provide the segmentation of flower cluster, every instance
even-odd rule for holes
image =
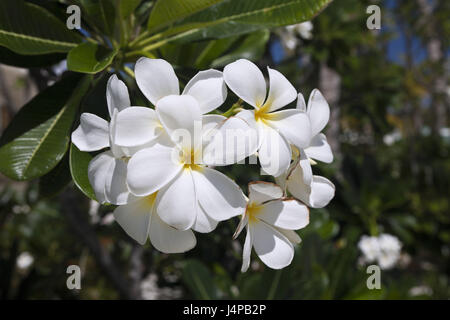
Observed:
[[[249,60],[239,60],[226,66],[223,72],[212,69],[200,72],[191,79],[180,94],[180,84],[172,66],[166,60],[141,58],[135,65],[136,84],[155,108],[132,106],[125,84],[114,75],[108,81],[106,93],[110,122],[90,113],[82,113],[79,127],[72,133],[72,141],[82,151],[88,152],[104,150],[93,158],[88,167],[88,176],[98,202],[115,204],[114,218],[131,237],[143,245],[148,239],[157,250],[166,253],[178,253],[188,251],[196,245],[194,231],[204,233],[213,231],[219,222],[238,216],[242,216],[235,237],[246,227],[247,232],[243,252],[243,272],[248,268],[252,247],[267,266],[278,269],[289,265],[293,258],[294,245],[301,240],[295,231],[309,224],[309,207],[317,208],[324,207],[334,196],[335,186],[324,177],[313,175],[311,166],[316,160],[328,163],[333,160],[332,152],[322,131],[329,119],[329,106],[318,90],[312,92],[307,105],[303,97],[279,71],[268,68],[270,87],[267,94],[266,82],[263,73]],[[245,165],[245,161],[257,155],[263,173],[274,176],[277,184],[259,181],[250,183],[248,199],[234,181],[214,167],[238,164]],[[239,97],[239,102],[223,115],[215,110],[226,101],[228,87]],[[296,109],[279,110],[297,99]],[[254,108],[242,109],[242,100]]]
[[[363,235],[360,240],[358,244],[359,248],[363,254],[363,262],[368,263],[376,261],[381,269],[390,269],[394,267],[400,259],[401,249],[402,245],[398,238],[392,235],[388,234],[380,234],[378,237],[372,236]]]

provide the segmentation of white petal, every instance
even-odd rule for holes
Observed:
[[[72,141],[77,147],[81,151],[87,152],[100,150],[109,146],[109,127],[108,122],[101,118],[93,114],[89,113],[82,113],[80,119],[80,124],[76,130],[72,134]]]
[[[291,230],[295,230],[303,228],[309,223],[309,209],[305,205],[294,199],[289,199],[285,200],[278,200],[270,201],[264,204],[258,213],[257,217],[267,223],[274,226],[285,229]]]
[[[205,211],[202,207],[200,203],[199,202],[197,209],[197,214],[195,222],[192,228],[194,231],[202,233],[208,233],[212,231],[217,227],[218,223],[219,222],[215,220],[208,216]]]
[[[270,117],[267,121],[270,125],[279,130],[279,131],[290,143],[294,145],[298,148],[303,148],[308,146],[310,142],[311,138],[311,131],[309,117],[305,114],[296,109],[289,109],[271,113],[270,112]]]
[[[297,109],[302,112],[307,112],[307,107],[303,94],[299,93],[298,92],[296,108]]]
[[[333,183],[327,179],[323,177],[319,176],[313,176],[313,180],[311,189],[312,189],[310,197],[310,203],[313,208],[321,208],[326,206],[333,199],[335,192],[335,187]]]
[[[145,144],[157,138],[162,132],[162,127],[154,110],[149,108],[141,107],[130,107],[118,113],[116,120],[115,143],[118,145],[126,147],[132,147]]]
[[[331,200],[334,196],[335,190],[335,186],[327,179],[323,177],[318,176],[314,176],[310,185],[305,184],[303,180],[302,172],[300,167],[296,167],[288,178],[287,183],[287,188],[292,195],[303,202],[309,206],[313,208],[321,208],[326,206]]]
[[[211,114],[207,114],[209,115],[203,115],[202,118],[202,136],[203,138],[208,137],[210,132],[219,125],[223,122],[227,120],[227,118],[221,115]]]
[[[298,244],[301,243],[301,239],[299,235],[293,230],[288,230],[280,228],[277,228],[277,230],[285,236],[290,242],[294,244]]]
[[[333,154],[330,146],[327,141],[326,137],[322,132],[312,138],[309,147],[304,150],[307,156],[310,158],[327,163],[331,163],[333,160]]]
[[[249,228],[251,229],[253,246],[257,254],[264,263],[269,267],[273,269],[280,269],[289,265],[292,261],[294,253],[294,248],[290,241],[281,233],[279,231],[263,222],[257,222],[251,224]]]
[[[172,95],[163,98],[157,103],[156,110],[161,123],[174,142],[189,150],[199,145],[201,138],[202,115],[197,102],[193,97],[187,95],[181,96]]]
[[[164,222],[177,229],[182,230],[186,230],[190,228],[194,225],[196,219],[198,206],[195,187],[192,175],[190,169],[185,169],[180,172],[178,176],[165,187],[158,192],[157,201],[157,211],[160,217]]]
[[[119,159],[115,159],[110,166],[108,171],[107,176],[105,187],[105,192],[106,198],[109,203],[116,205],[123,205],[127,203],[130,195],[127,185],[127,165],[124,160]]]
[[[107,103],[110,116],[112,117],[115,109],[120,111],[126,108],[131,105],[128,90],[124,82],[118,79],[117,75],[112,75],[109,79],[107,85],[106,98],[107,96]]]
[[[257,131],[253,128],[243,119],[235,117],[230,117],[208,133],[208,135],[202,138],[204,144],[203,153],[203,162],[204,164],[220,166],[233,164],[242,161],[249,156],[255,153],[257,149]]]
[[[330,114],[330,109],[328,104],[324,97],[318,89],[314,89],[310,95],[308,103],[307,112],[310,118],[311,126],[312,136],[319,134],[325,127],[329,120]]]
[[[196,99],[203,114],[211,111],[223,104],[227,96],[227,91],[222,72],[212,69],[199,72],[189,81],[184,89],[183,93],[192,96]]]
[[[127,204],[116,208],[113,213],[115,219],[125,231],[127,234],[138,242],[143,245],[147,240],[153,207],[149,201],[145,198],[135,198]]]
[[[135,69],[135,75],[137,84],[142,92],[153,105],[156,105],[159,99],[169,95],[179,95],[179,82],[172,66],[166,60],[158,59],[141,58],[136,62]]]
[[[149,234],[152,245],[158,250],[164,253],[180,253],[188,251],[195,247],[196,243],[196,239],[194,233],[190,230],[178,230],[170,226],[163,221],[161,219],[158,214],[154,213],[150,224],[150,230]]]
[[[128,171],[127,180],[130,191],[134,194],[139,196],[143,196],[151,194],[168,184],[183,168],[182,164],[175,162],[175,157],[174,153],[177,149],[158,143],[151,147],[138,152],[128,161]]]
[[[298,164],[300,167],[302,178],[303,176],[303,181],[306,185],[310,185],[312,181],[313,177],[313,175],[310,160],[303,149],[299,149],[300,154]]]
[[[264,135],[258,154],[260,160],[261,166],[266,173],[272,175],[276,177],[284,173],[288,169],[291,159],[291,149],[289,144],[286,139],[282,136],[274,129],[268,126],[264,126],[263,135]]]
[[[109,140],[110,150],[114,156],[115,158],[119,158],[126,157],[128,156],[126,148],[119,146],[115,143],[116,129],[116,122],[119,111],[116,109],[114,109],[109,126]]]
[[[109,151],[100,154],[93,158],[90,162],[88,166],[88,178],[92,187],[93,187],[97,199],[100,203],[104,203],[108,201],[105,195],[105,191],[106,181],[108,179],[109,171],[111,166],[115,160],[113,154]]]
[[[242,231],[248,224],[248,215],[244,214],[241,219],[234,233],[232,238],[235,239],[239,236]]]
[[[241,272],[245,272],[248,270],[250,263],[251,254],[252,244],[252,240],[251,235],[250,228],[247,228],[247,232],[243,248],[243,263],[241,268]]]
[[[285,76],[278,71],[270,68],[268,68],[270,83],[269,95],[264,105],[268,107],[267,112],[275,111],[285,106],[294,101],[297,96],[297,92],[293,86]]]
[[[265,101],[266,95],[266,83],[262,73],[255,64],[245,59],[241,59],[225,66],[223,74],[225,82],[232,91],[240,98],[254,107],[261,107]]]
[[[268,182],[258,181],[256,182],[252,182],[248,184],[249,199],[249,203],[260,204],[267,201],[276,199],[280,199],[283,195],[283,191],[278,185]]]
[[[197,197],[200,204],[208,216],[217,221],[222,221],[238,215],[244,214],[246,205],[246,200],[242,191],[237,184],[225,175],[216,170],[215,170],[206,167],[199,170],[193,170],[192,172],[194,179]]]

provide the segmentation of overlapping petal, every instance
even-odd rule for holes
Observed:
[[[137,85],[148,100],[155,106],[160,99],[166,96],[173,95],[179,95],[179,81],[172,66],[166,61],[162,59],[157,59],[141,58],[136,62],[135,69],[135,74]]]
[[[270,200],[280,199],[283,195],[283,191],[278,185],[268,182],[257,181],[259,182],[253,182],[248,184],[249,196],[249,203],[253,203],[258,205]]]
[[[258,219],[262,220],[267,223],[276,227],[291,230],[295,230],[303,228],[309,223],[309,210],[305,205],[294,199],[287,199],[283,200],[279,200],[269,201],[262,206],[258,214]]]
[[[209,70],[201,71],[194,76],[186,85],[182,94],[192,96],[196,99],[203,114],[211,111],[223,104],[227,96],[227,89],[224,81],[222,72],[210,68]]]
[[[128,162],[128,171],[127,180],[130,191],[137,196],[143,196],[152,194],[166,185],[183,169],[183,164],[176,161],[176,156],[174,153],[176,150],[173,145],[167,145],[160,143],[158,143],[153,146],[137,152]]]
[[[124,82],[118,79],[117,75],[112,75],[109,79],[107,85],[107,89],[106,94],[108,109],[111,118],[115,110],[120,111],[126,108],[131,105],[128,90]]]
[[[291,149],[289,144],[287,140],[276,130],[266,125],[263,131],[262,129],[263,135],[261,145],[259,149],[258,155],[260,160],[261,166],[265,173],[272,175],[276,177],[284,173],[288,169],[291,159]]]
[[[249,227],[251,229],[253,246],[260,259],[268,266],[273,269],[280,269],[289,265],[292,261],[294,253],[294,249],[292,244],[284,235],[274,228],[263,222],[251,224]]]
[[[311,138],[311,130],[309,118],[306,114],[299,111],[295,109],[289,109],[271,113],[269,118],[266,120],[268,124],[276,129],[292,144],[299,148],[304,148],[308,146],[310,142]]]
[[[142,107],[130,107],[118,113],[116,120],[115,143],[118,145],[126,147],[133,147],[145,144],[150,142],[157,138],[161,135],[163,130],[156,113],[153,109]]]
[[[310,95],[307,108],[307,112],[310,118],[311,124],[311,136],[313,137],[320,133],[325,127],[329,120],[330,114],[330,109],[328,104],[326,100],[319,90],[314,89]]]
[[[87,152],[100,150],[109,146],[109,125],[107,121],[93,114],[89,113],[82,113],[80,119],[80,124],[76,130],[72,134],[72,142],[76,145],[79,150]]]
[[[180,96],[174,95],[170,95],[159,100],[156,107],[156,111],[161,122],[165,130],[175,143],[179,144],[182,148],[190,150],[200,145],[201,139],[202,114],[196,99],[188,95]]]
[[[285,76],[278,71],[270,68],[268,68],[270,87],[268,96],[264,106],[268,110],[265,112],[271,112],[279,109],[285,106],[294,101],[297,96],[297,92],[293,86]]]
[[[228,86],[236,95],[249,104],[256,108],[262,107],[266,98],[266,83],[263,74],[255,64],[245,59],[241,59],[225,66],[223,74],[225,82]]]
[[[331,163],[333,160],[333,154],[330,145],[328,144],[326,136],[322,132],[312,138],[309,146],[304,149],[305,154],[310,158],[327,163]]]
[[[178,230],[171,226],[167,224],[161,219],[157,213],[154,213],[151,218],[149,235],[152,245],[158,250],[164,253],[182,253],[190,250],[196,246],[196,239],[194,233],[190,230]]]
[[[245,212],[246,202],[244,195],[238,185],[225,175],[216,170],[215,170],[206,167],[199,170],[193,170],[192,173],[194,179],[197,198],[200,204],[205,211],[207,215],[215,220],[220,221],[226,220],[232,217],[243,214]]]
[[[120,206],[115,209],[113,213],[115,219],[128,235],[142,245],[147,241],[150,225],[151,216],[154,209],[152,204],[145,198],[133,198],[128,204]]]
[[[164,222],[179,230],[186,230],[191,228],[194,224],[196,220],[198,203],[193,177],[190,169],[183,169],[167,186],[161,189],[158,193],[156,206],[160,217]]]

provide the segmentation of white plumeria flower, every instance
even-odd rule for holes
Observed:
[[[307,115],[296,108],[274,112],[295,100],[297,92],[290,82],[278,71],[268,68],[270,84],[269,94],[267,96],[266,83],[263,75],[256,65],[244,58],[227,65],[224,69],[224,79],[228,86],[236,95],[255,108],[251,110],[244,110],[236,115],[254,126],[258,133],[258,155],[262,167],[265,172],[274,176],[279,176],[288,169],[291,159],[291,143],[298,148],[306,147],[310,140],[310,123]]]
[[[131,196],[127,204],[116,208],[113,214],[115,219],[127,233],[130,236],[142,245],[149,239],[153,246],[158,250],[164,253],[180,253],[185,252],[195,247],[196,243],[196,239],[194,233],[190,230],[178,230],[170,226],[162,221],[158,213],[156,204],[157,192],[148,196],[142,197],[137,197]]]
[[[397,263],[400,257],[401,249],[402,245],[398,238],[392,235],[388,234],[381,234],[378,238],[379,245],[380,249],[380,254],[378,258],[378,263],[381,269],[390,269],[394,267]]]
[[[157,106],[159,100],[167,96],[180,94],[178,79],[172,66],[166,61],[162,59],[158,59],[140,58],[135,65],[135,74],[137,84],[142,92],[153,105]],[[150,108],[138,107],[131,107],[119,113],[117,120],[116,143],[121,146],[128,147],[151,142],[158,138],[162,132],[162,127],[154,110]],[[225,101],[227,94],[227,90],[223,78],[222,72],[212,69],[204,71],[200,71],[187,83],[181,95],[187,95],[195,99],[200,109],[202,114],[212,111],[221,105]]]
[[[298,244],[301,240],[297,233],[293,231],[303,228],[309,224],[309,210],[305,205],[294,199],[283,198],[283,190],[278,186],[272,183],[262,182],[254,182],[249,184],[249,197],[245,213],[235,233],[234,237],[235,239],[246,226],[247,232],[243,249],[243,263],[241,271],[244,272],[248,269],[250,262],[251,250],[253,246],[257,254],[262,261],[269,267],[275,269],[280,269],[289,265],[292,261],[294,253],[294,249],[293,244]]]
[[[286,27],[289,31],[294,32],[295,32],[302,38],[307,40],[312,38],[312,34],[313,26],[312,22],[308,21],[305,22],[293,25],[288,26]]]
[[[80,118],[80,125],[72,134],[72,142],[76,145],[79,150],[87,152],[102,150],[109,147],[109,150],[99,154],[91,160],[88,169],[88,174],[89,180],[95,192],[97,200],[101,203],[111,203],[117,205],[126,204],[129,193],[126,184],[126,163],[127,159],[132,153],[132,149],[125,149],[118,146],[115,141],[115,129],[116,119],[118,112],[130,106],[130,100],[126,85],[118,79],[116,75],[112,75],[108,80],[106,93],[108,109],[111,119],[110,123],[103,119],[91,113],[83,113]]]
[[[363,235],[359,241],[358,243],[358,247],[361,251],[362,252],[364,257],[364,261],[368,262],[372,262],[376,260],[378,257],[380,252],[380,248],[378,240],[378,238],[374,236],[371,236]]]
[[[363,235],[360,240],[358,244],[359,248],[363,254],[363,258],[365,262],[371,262],[376,261],[381,269],[385,270],[393,268],[396,265],[400,258],[401,250],[402,245],[398,238],[392,235],[386,234],[382,234],[377,237],[373,236],[369,236]]]
[[[211,232],[216,226],[218,221],[222,221],[243,213],[245,206],[245,198],[239,186],[225,175],[204,165],[217,158],[217,149],[222,150],[222,145],[216,148],[217,138],[207,142],[205,136],[209,135],[211,126],[216,126],[218,134],[225,136],[224,132],[236,130],[251,131],[250,127],[244,120],[237,118],[231,118],[225,121],[223,116],[202,116],[202,111],[196,99],[189,95],[171,95],[158,100],[155,111],[165,133],[154,145],[135,153],[128,163],[128,175],[127,180],[129,189],[134,195],[141,196],[149,195],[159,190],[156,200],[157,211],[162,220],[176,229],[183,230],[192,229],[199,232]],[[226,148],[225,152],[232,151],[232,156],[225,154],[227,159],[235,159],[228,164],[240,161],[249,155],[245,150],[241,153]],[[188,139],[178,139],[176,135],[180,131],[186,133]],[[198,123],[201,127],[200,134],[196,131]]]

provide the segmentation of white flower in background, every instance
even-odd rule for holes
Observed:
[[[291,109],[274,112],[295,100],[297,92],[290,82],[278,71],[268,68],[270,87],[268,96],[266,88],[266,83],[263,75],[256,65],[244,58],[227,65],[224,69],[224,79],[229,88],[240,98],[252,106],[254,110],[244,110],[235,115],[249,122],[257,130],[258,136],[258,155],[263,170],[268,174],[279,176],[287,170],[291,161],[291,143],[298,148],[306,147],[310,140],[310,125],[308,116],[297,109]]]
[[[135,196],[146,196],[158,192],[155,205],[158,213],[162,220],[176,229],[183,230],[192,229],[199,232],[211,232],[216,226],[218,221],[222,221],[243,213],[245,206],[245,199],[243,193],[236,183],[223,174],[204,165],[203,159],[216,159],[216,139],[206,142],[210,131],[205,129],[198,131],[197,127],[201,128],[205,119],[211,120],[212,125],[218,127],[217,132],[225,136],[224,132],[230,130],[251,130],[246,122],[236,117],[223,122],[224,117],[210,116],[202,116],[202,111],[196,99],[189,95],[171,95],[158,100],[156,107],[156,114],[166,134],[153,145],[134,154],[128,163],[128,175],[127,180],[129,189]],[[233,152],[232,156],[225,155],[227,159],[233,159],[237,162],[245,158],[249,154],[235,155],[234,150],[227,150]],[[178,137],[178,133],[185,133]],[[219,126],[216,121],[222,122]]]
[[[383,136],[383,143],[384,141],[385,145],[390,146],[394,144],[396,142],[401,140],[402,138],[402,134],[399,129],[395,129],[394,131]]]
[[[254,247],[257,254],[262,261],[269,267],[275,269],[280,269],[289,265],[293,259],[294,251],[293,244],[298,244],[301,240],[297,233],[293,231],[304,228],[309,222],[309,210],[305,205],[294,199],[289,199],[283,198],[283,190],[278,186],[274,184],[265,182],[254,182],[249,184],[249,197],[245,213],[234,236],[235,239],[246,226],[247,232],[243,249],[243,259],[242,272],[246,271],[250,264],[250,259],[252,247]]]
[[[367,262],[372,262],[376,260],[378,258],[380,250],[379,242],[377,237],[371,236],[363,235],[358,243],[358,248],[360,249],[364,256],[364,260]]]
[[[82,113],[79,126],[72,134],[72,141],[79,150],[87,152],[102,150],[109,147],[109,150],[99,154],[91,160],[88,169],[88,176],[98,201],[102,203],[108,202],[117,205],[126,204],[129,193],[126,184],[126,163],[127,159],[132,153],[131,149],[125,149],[118,146],[115,142],[114,136],[116,118],[119,111],[124,109],[130,106],[130,101],[126,85],[118,79],[115,74],[109,78],[107,86],[107,101],[109,114],[111,118],[110,123],[94,114],[88,113]]]
[[[377,237],[363,235],[360,240],[358,244],[359,248],[363,254],[363,260],[366,262],[377,262],[381,269],[391,269],[396,265],[400,258],[402,245],[401,244],[397,237],[387,234],[382,234]]]
[[[178,230],[168,225],[160,218],[156,204],[157,198],[157,191],[149,196],[141,197],[136,197],[132,196],[127,204],[116,208],[113,214],[115,219],[127,233],[131,237],[141,244],[144,245],[148,237],[154,247],[158,250],[164,253],[178,253],[185,252],[195,247],[196,243],[196,239],[194,233],[190,230]],[[180,210],[179,214],[183,213]]]
[[[298,24],[291,25],[278,29],[276,32],[280,39],[284,48],[291,52],[295,50],[295,48],[299,45],[300,41],[298,37],[308,40],[312,38],[313,24],[309,21]]]
[[[397,237],[387,234],[381,234],[378,238],[380,249],[380,253],[378,257],[378,263],[381,269],[390,269],[395,266],[398,261],[400,257],[401,249],[402,246],[400,242]]]
[[[137,83],[141,91],[154,106],[157,106],[159,100],[167,96],[175,95],[179,95],[179,81],[172,66],[167,61],[160,59],[141,58],[137,62],[135,68],[135,74]],[[117,119],[116,142],[118,145],[126,147],[139,145],[153,141],[162,133],[162,126],[154,110],[150,108],[138,107],[131,107],[119,113]],[[209,112],[217,108],[225,101],[227,94],[227,90],[223,79],[222,72],[212,69],[204,71],[200,71],[187,83],[181,95],[189,96],[195,99],[202,114]]]
[[[293,25],[287,26],[286,28],[291,31],[297,33],[301,38],[306,39],[308,40],[312,38],[313,25],[312,22],[308,21],[305,22]]]
[[[30,253],[25,251],[26,252],[23,252],[17,257],[16,264],[19,269],[22,270],[28,269],[34,262],[34,258]]]

